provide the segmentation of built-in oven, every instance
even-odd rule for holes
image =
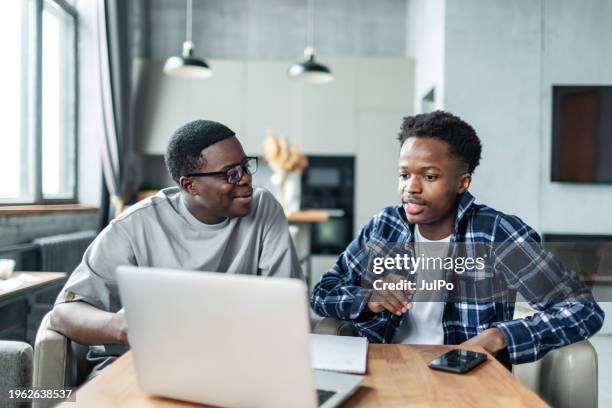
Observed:
[[[328,221],[323,223],[316,223],[311,226],[311,254],[340,254],[353,239],[354,200],[354,156],[308,156],[309,165],[302,175],[301,202],[302,209],[324,209],[329,213],[330,217]]]

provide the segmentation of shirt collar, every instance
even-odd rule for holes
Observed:
[[[465,191],[460,197],[454,223],[454,229],[453,233],[456,231],[459,223],[469,208],[474,202],[475,198],[469,191]]]

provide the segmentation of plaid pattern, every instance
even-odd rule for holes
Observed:
[[[487,245],[491,248],[491,274],[487,276],[455,276],[456,290],[460,294],[446,303],[443,318],[445,344],[458,344],[491,327],[497,327],[506,338],[508,361],[513,364],[535,361],[552,349],[585,339],[596,333],[603,325],[604,313],[594,300],[590,291],[576,276],[540,245],[540,236],[517,217],[504,214],[483,205],[475,205],[473,196],[468,191],[461,196],[450,243],[462,243],[470,252],[470,246]],[[396,205],[384,209],[367,224],[339,257],[332,269],[325,273],[314,289],[311,298],[311,307],[317,314],[350,321],[361,335],[376,343],[391,343],[402,318],[385,311],[375,314],[367,310],[366,306],[373,292],[365,283],[369,278],[366,266],[373,247],[414,243],[414,225],[408,223],[402,206]],[[532,317],[513,320],[516,291],[521,293],[537,311]],[[482,292],[496,295],[487,297],[473,295]]]

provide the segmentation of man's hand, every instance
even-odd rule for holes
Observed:
[[[115,314],[113,321],[114,326],[113,330],[116,334],[117,338],[117,343],[122,344],[128,344],[128,332],[127,321],[126,321],[124,308],[123,308]]]
[[[372,312],[377,313],[387,310],[395,315],[400,316],[412,308],[412,303],[411,301],[413,293],[411,291],[393,290],[375,290],[366,307]],[[404,278],[394,275],[390,275],[380,280],[384,282],[399,282]]]
[[[476,346],[480,346],[484,348],[488,353],[493,354],[501,350],[507,346],[506,341],[500,330],[496,328],[491,328],[485,330],[476,336],[462,343],[461,345]]]

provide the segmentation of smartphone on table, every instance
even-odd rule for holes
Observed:
[[[458,349],[454,349],[431,361],[428,366],[433,369],[461,374],[466,373],[485,361],[487,360],[487,355],[483,353]]]

